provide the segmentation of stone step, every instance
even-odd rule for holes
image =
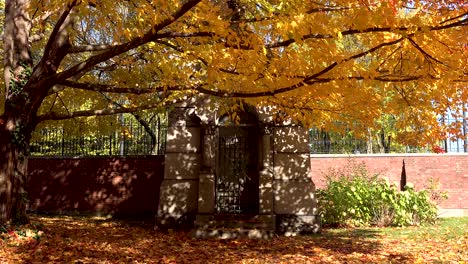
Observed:
[[[217,229],[217,228],[240,229],[248,229],[271,230],[275,230],[276,228],[275,216],[271,215],[198,215],[195,222],[195,227],[205,229],[212,228]]]
[[[191,236],[195,238],[204,239],[208,238],[227,239],[240,239],[244,238],[253,239],[270,239],[276,236],[275,230],[254,229],[236,228],[196,228],[191,231]]]

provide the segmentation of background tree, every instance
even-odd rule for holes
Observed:
[[[444,134],[435,117],[450,106],[467,100],[467,37],[468,7],[465,1],[392,1],[380,0],[332,1],[206,0],[132,0],[120,1],[98,0],[6,0],[1,2],[4,6],[3,52],[4,56],[4,83],[0,121],[0,223],[25,220],[24,189],[26,181],[26,165],[31,134],[41,122],[90,116],[137,112],[146,109],[161,107],[201,94],[224,100],[232,99],[270,108],[272,113],[287,114],[305,125],[333,129],[337,121],[353,124],[354,134],[363,133],[385,113],[398,113],[397,126],[405,127],[406,138],[415,138],[419,142],[430,142]]]

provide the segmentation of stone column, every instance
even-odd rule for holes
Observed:
[[[274,191],[274,210],[277,215],[277,219],[279,231],[289,234],[301,232],[318,232],[320,225],[318,217],[316,217],[317,211],[317,206],[315,194],[315,187],[312,181],[310,173],[310,160],[309,137],[308,129],[298,126],[274,127],[274,153],[273,157]]]
[[[198,193],[198,214],[202,215],[211,214],[215,213],[215,177],[216,155],[216,146],[217,148],[216,139],[216,126],[206,126],[203,130],[203,138],[202,143],[203,147],[202,154],[202,167],[200,173],[200,177]]]
[[[265,127],[262,134],[261,139],[261,169],[259,173],[259,204],[259,214],[274,214],[274,197],[273,186],[274,182],[273,167],[273,158],[272,139],[272,135],[273,129],[269,127]]]
[[[165,157],[164,179],[160,188],[160,195],[157,219],[157,225],[168,226],[173,225],[191,227],[198,209],[198,188],[201,163],[200,126],[200,120],[195,114],[193,108],[178,107],[169,112],[169,125],[167,133],[167,137]]]
[[[260,155],[261,169],[259,172],[259,214],[257,218],[262,223],[261,227],[270,230],[276,230],[276,216],[274,210],[274,192],[273,185],[274,187],[273,160],[273,147],[272,137],[273,129],[270,127],[264,127],[263,132],[260,138]]]

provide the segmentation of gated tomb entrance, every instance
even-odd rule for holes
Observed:
[[[259,206],[259,179],[258,144],[259,140],[258,127],[255,122],[250,122],[253,118],[245,117],[242,124],[234,124],[226,118],[222,118],[218,130],[218,150],[216,171],[215,194],[215,210],[217,214],[232,214],[236,215],[243,214],[258,214]]]
[[[171,110],[168,115],[169,125],[166,145],[164,179],[161,186],[157,220],[157,226],[186,225],[196,227],[195,234],[200,237],[229,233],[231,229],[241,232],[248,230],[266,230],[265,235],[274,230],[281,232],[300,232],[317,227],[316,206],[313,184],[310,179],[310,160],[307,129],[287,123],[276,123],[270,114],[261,109],[247,107],[236,113],[231,113],[235,118],[197,106],[185,106]]]
[[[216,212],[219,214],[258,214],[259,197],[258,156],[258,138],[256,126],[252,125],[241,125],[239,126],[223,126],[219,127],[219,142],[215,191],[216,191]]]

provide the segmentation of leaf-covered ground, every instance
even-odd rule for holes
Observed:
[[[468,218],[455,218],[443,221],[439,224],[431,227],[346,229],[326,229],[321,235],[290,237],[278,237],[268,240],[257,240],[239,239],[235,240],[193,239],[185,232],[168,232],[164,233],[155,231],[150,226],[118,221],[112,221],[100,218],[59,216],[55,217],[31,216],[32,224],[0,235],[0,263],[419,263],[468,263]]]

